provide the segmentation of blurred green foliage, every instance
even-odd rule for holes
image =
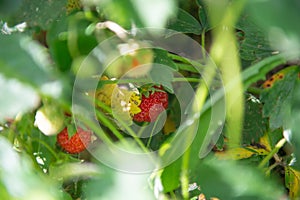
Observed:
[[[194,199],[202,193],[207,199],[215,197],[222,199],[289,199],[300,199],[300,182],[299,147],[300,143],[299,122],[299,29],[298,22],[300,5],[297,0],[287,1],[226,1],[198,0],[192,1],[192,6],[180,6],[188,3],[169,0],[144,1],[140,0],[125,1],[109,0],[81,0],[81,8],[67,14],[68,1],[60,0],[53,1],[47,0],[1,0],[0,5],[0,187],[0,199],[151,199]],[[164,85],[169,93],[169,107],[166,113],[176,124],[177,131],[165,135],[163,131],[149,138],[138,139],[139,131],[134,131],[131,126],[125,125],[123,129],[116,128],[117,123],[105,111],[111,112],[110,108],[102,106],[98,114],[102,117],[103,129],[99,130],[92,120],[85,115],[83,121],[90,125],[97,138],[93,145],[107,143],[99,154],[107,152],[106,159],[121,165],[139,167],[143,165],[153,166],[151,158],[127,160],[120,155],[115,158],[109,158],[113,145],[137,154],[159,150],[153,157],[160,162],[154,163],[159,169],[142,174],[126,173],[104,165],[88,152],[76,155],[66,154],[56,144],[56,137],[43,135],[34,124],[34,117],[37,110],[49,100],[56,102],[69,116],[72,109],[72,90],[85,88],[74,88],[78,66],[84,62],[95,66],[94,62],[85,58],[102,42],[114,36],[123,45],[139,44],[140,36],[136,28],[150,27],[162,31],[166,28],[173,30],[167,37],[180,33],[188,35],[202,46],[222,68],[221,77],[237,69],[244,88],[230,94],[243,94],[244,102],[244,117],[236,120],[245,122],[240,133],[227,133],[233,125],[237,127],[242,125],[231,121],[233,113],[228,113],[225,121],[224,103],[228,103],[228,94],[237,83],[227,82],[224,89],[202,80],[216,80],[221,84],[217,73],[208,73],[211,66],[204,56],[206,52],[193,52],[202,60],[195,60],[178,55],[158,47],[153,49],[153,61],[166,69],[152,68],[149,74],[152,81]],[[238,142],[234,148],[250,147],[254,149],[263,149],[268,155],[257,155],[255,151],[250,157],[240,156],[242,160],[222,159],[214,155],[218,150],[225,154],[232,148],[228,136],[236,136],[230,139]],[[174,90],[185,92],[179,83],[185,78],[196,93],[195,99],[185,96],[191,102],[181,114]],[[277,67],[284,68],[284,78],[275,82],[272,87],[265,89],[261,87],[262,82],[272,73],[278,73]],[[189,114],[193,116],[182,126],[178,125],[183,117]],[[228,61],[237,59],[236,66],[225,65]],[[130,83],[141,84],[138,79],[129,79]],[[230,97],[230,106],[235,107],[234,97]],[[95,71],[87,71],[80,81]],[[137,66],[121,66],[129,70]],[[197,74],[198,70],[204,70],[202,75]],[[206,94],[208,88],[215,92]],[[139,59],[143,58],[141,54],[135,54]],[[112,80],[99,82],[103,85]],[[133,59],[122,63],[133,63]],[[96,54],[104,60],[101,56],[109,54]],[[171,41],[175,44],[182,44],[177,41]],[[229,56],[219,58],[220,54]],[[203,102],[200,108],[195,106]],[[236,43],[238,49],[233,48]],[[237,80],[232,76],[232,81]]]

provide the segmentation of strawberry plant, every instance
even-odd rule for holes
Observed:
[[[94,1],[88,0],[5,0],[0,3],[0,199],[51,199],[56,200],[83,199],[182,199],[186,200],[269,199],[300,199],[300,135],[298,125],[300,120],[299,109],[300,96],[299,89],[300,31],[297,20],[299,16],[299,3],[295,0],[288,1],[272,0],[261,1],[197,0],[151,0]]]

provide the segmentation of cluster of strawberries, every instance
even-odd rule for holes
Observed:
[[[129,115],[132,120],[136,122],[152,122],[156,120],[160,113],[164,111],[168,106],[168,94],[164,90],[162,86],[148,85],[145,87],[140,88],[140,93],[126,91],[126,90],[118,88],[117,84],[105,84],[103,87],[96,91],[95,96],[98,100],[109,106],[115,106],[116,108],[116,103],[113,102],[117,100],[121,108],[124,100],[120,99],[114,100],[114,98],[121,95],[113,95],[114,90],[123,94],[128,94],[128,105],[130,105],[128,110],[130,114]],[[70,133],[72,129],[67,128],[65,124],[61,123],[62,120],[56,120],[59,124],[57,129],[47,133],[48,127],[47,130],[43,130],[42,126],[38,126],[41,131],[47,135],[52,135],[57,134],[57,142],[62,149],[67,152],[73,154],[79,153],[85,150],[86,148],[92,141],[93,136],[92,131],[82,128],[78,128]],[[39,112],[38,119],[45,114],[45,111]],[[35,121],[38,121],[37,116]],[[106,80],[108,78],[103,78]]]

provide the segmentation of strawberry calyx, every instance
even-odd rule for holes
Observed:
[[[163,88],[160,84],[158,84],[148,83],[150,84],[146,84],[139,88],[139,91],[140,95],[143,95],[148,98],[149,96],[150,95],[151,95],[156,92],[165,92]]]

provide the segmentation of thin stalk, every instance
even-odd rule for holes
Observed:
[[[144,151],[144,152],[148,152],[148,150],[143,143],[136,134],[128,125],[127,123],[126,123],[120,118],[116,115],[114,115],[115,120],[118,121],[118,122],[121,126],[125,128],[125,129],[134,139],[137,143]],[[112,113],[111,109],[106,105],[102,102],[101,101],[97,101],[98,104],[101,108],[110,113]]]
[[[190,61],[188,59],[178,55],[170,53],[168,53],[168,55],[172,60],[179,61],[183,63],[190,64]]]
[[[109,84],[118,84],[135,83],[142,83],[153,82],[152,80],[145,78],[141,79],[123,79],[107,80],[102,80],[100,81],[104,84],[102,85]],[[172,81],[173,82],[200,82],[201,79],[197,78],[191,78],[187,77],[183,78],[179,77],[174,77]],[[101,85],[100,87],[102,87]]]
[[[101,128],[98,128],[100,127],[93,122],[93,121],[86,119],[86,117],[81,116],[77,116],[80,120],[90,128],[99,136],[101,140],[107,144],[113,144],[113,142],[106,134]]]
[[[208,88],[212,81],[214,77],[216,72],[214,68],[208,66],[205,70],[203,74],[206,78],[206,82],[205,83],[202,79],[202,83],[199,84],[197,91],[196,89],[195,99],[196,99],[193,105],[193,110],[200,113],[202,109],[205,102],[205,100],[208,94]],[[183,159],[181,167],[181,175],[180,179],[181,183],[181,189],[182,195],[185,200],[189,200],[189,190],[188,192],[189,186],[189,175],[188,177],[190,158],[191,148],[188,148],[183,155]],[[188,141],[190,140],[185,140]]]
[[[119,122],[121,126],[125,128],[125,129],[128,133],[128,134],[132,136],[133,138],[145,153],[149,152],[149,151],[143,143],[139,138],[135,132],[120,118],[118,116],[114,116],[118,122]]]
[[[183,156],[183,160],[181,168],[181,177],[180,175],[181,189],[182,195],[184,200],[188,200],[189,198],[189,180],[188,176],[189,168],[190,150],[190,148],[188,148],[184,154]]]
[[[276,162],[268,168],[266,172],[266,175],[269,176],[272,170],[279,165],[281,164],[277,162]]]
[[[146,147],[149,148],[152,140],[153,134],[154,131],[156,126],[157,126],[157,124],[160,119],[161,114],[160,116],[159,114],[159,116],[155,122],[153,128],[152,128],[150,136],[147,143]]]
[[[172,192],[171,190],[170,195],[172,200],[177,200],[177,198],[173,190]]]
[[[104,125],[111,130],[114,135],[120,140],[124,139],[123,135],[120,133],[114,125],[114,124],[111,123],[104,114],[97,110],[96,109],[96,114],[97,116]]]
[[[262,160],[258,166],[258,168],[262,169],[269,161],[283,146],[286,142],[286,140],[287,139],[283,138],[275,145],[274,149],[272,149],[272,151]]]
[[[205,28],[202,32],[201,37],[201,45],[203,49],[202,52],[202,59],[205,60],[206,59],[206,55],[205,42]]]
[[[146,128],[147,128],[147,127],[143,125],[147,123],[144,122],[139,130],[137,134],[138,137],[142,137],[141,136]]]
[[[68,36],[67,41],[68,48],[70,53],[73,58],[74,58],[81,54],[80,53],[78,46],[78,33],[77,22],[85,18],[84,13],[80,12],[78,13],[72,17],[69,23],[68,28],[68,33],[67,38]]]

